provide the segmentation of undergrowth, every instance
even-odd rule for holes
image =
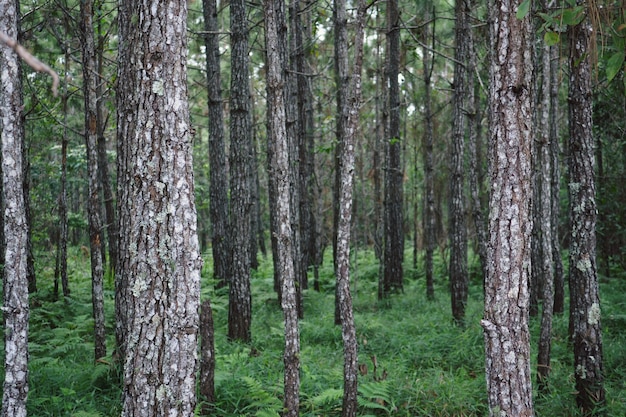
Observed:
[[[353,298],[359,350],[359,416],[484,416],[488,414],[485,389],[483,334],[479,324],[482,313],[482,289],[479,277],[471,282],[465,326],[460,328],[452,323],[445,268],[440,258],[436,262],[436,300],[427,301],[423,275],[406,264],[405,290],[382,303],[377,300],[377,263],[371,252],[359,252],[353,267]],[[31,298],[30,345],[30,388],[28,411],[30,416],[113,417],[121,412],[120,376],[111,356],[114,340],[113,279],[106,279],[106,303],[109,357],[95,363],[93,357],[91,301],[88,260],[77,250],[71,250],[71,297],[55,300],[52,293],[53,257],[38,256],[38,283],[40,291]],[[227,341],[227,291],[213,289],[210,260],[206,262],[203,274],[203,297],[211,299],[215,323],[216,345],[216,399],[212,415],[275,417],[282,411],[282,361],[283,337],[282,314],[273,289],[271,261],[264,259],[252,278],[253,306],[252,343],[244,344]],[[341,416],[343,359],[341,329],[334,324],[334,295],[332,262],[326,262],[320,272],[322,291],[305,290],[305,314],[300,324],[301,342],[301,416]],[[604,361],[607,396],[607,416],[626,416],[626,303],[622,296],[626,291],[626,275],[611,278],[602,282]],[[567,343],[568,315],[557,315],[555,319],[549,392],[535,395],[536,416],[576,416],[571,348]],[[539,318],[530,318],[534,346],[539,333]],[[536,353],[533,349],[533,369]]]

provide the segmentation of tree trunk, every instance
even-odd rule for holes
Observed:
[[[559,235],[560,209],[560,181],[561,177],[560,166],[559,125],[558,127],[559,91],[560,51],[557,46],[552,46],[550,50],[551,59],[550,74],[550,84],[551,88],[550,95],[550,145],[551,167],[551,189],[552,197],[551,206],[552,248],[554,271],[554,313],[563,313],[565,302],[565,290],[563,265],[561,253],[561,245]]]
[[[251,185],[250,168],[252,154],[251,147],[251,133],[248,107],[249,97],[248,74],[248,33],[245,0],[231,0],[230,5],[231,31],[231,66],[232,70],[230,106],[231,170],[231,214],[230,241],[232,245],[231,275],[229,279],[229,302],[228,335],[229,339],[247,342],[251,341],[251,326],[252,314],[251,307],[250,274],[251,205],[250,190]]]
[[[334,46],[335,60],[335,72],[337,87],[336,104],[337,102],[336,121],[335,172],[333,195],[333,259],[335,270],[338,266],[338,233],[340,217],[341,180],[342,165],[342,160],[341,156],[343,152],[345,127],[348,113],[346,100],[348,96],[349,83],[348,68],[348,47],[347,24],[347,16],[344,3],[335,1],[333,7],[335,42]],[[335,286],[335,308],[334,321],[335,325],[341,325],[341,313],[339,287]]]
[[[203,8],[205,27],[207,34],[205,39],[207,66],[208,97],[209,133],[209,152],[210,176],[209,195],[210,215],[212,230],[211,242],[214,267],[214,277],[217,281],[217,288],[228,285],[227,279],[230,275],[230,254],[229,239],[227,235],[229,228],[228,179],[227,159],[225,151],[222,102],[221,91],[219,35],[217,4],[215,0],[203,0]]]
[[[128,236],[120,247],[123,256],[118,264],[118,273],[126,287],[120,290],[125,299],[126,315],[124,373],[122,400],[123,407],[122,416],[192,416],[196,405],[197,337],[199,322],[200,275],[202,263],[199,251],[193,177],[192,150],[186,82],[187,78],[186,1],[168,0],[157,3],[140,0],[125,0],[120,3],[119,16],[118,124],[119,150],[119,205],[129,208],[120,212],[120,236]]]
[[[554,298],[553,286],[554,286],[552,243],[551,233],[553,229],[552,224],[553,217],[551,212],[553,199],[551,181],[552,170],[551,165],[552,161],[550,140],[551,70],[551,46],[542,47],[541,98],[539,118],[539,136],[536,141],[538,166],[537,167],[538,181],[537,188],[539,198],[537,204],[539,214],[535,219],[540,228],[538,245],[540,246],[539,273],[538,277],[541,281],[542,299],[542,312],[540,338],[538,343],[537,382],[540,390],[547,391],[547,381],[550,371],[550,359],[552,332],[552,325]]]
[[[4,229],[6,240],[3,286],[4,347],[5,351],[3,392],[1,416],[23,417],[27,415],[26,404],[28,392],[28,342],[29,320],[28,269],[27,263],[28,249],[28,228],[24,188],[24,130],[22,113],[23,105],[20,61],[16,53],[4,44],[0,49],[0,68],[2,68],[0,83],[0,103],[3,187],[5,203],[3,207]],[[19,6],[17,1],[9,0],[0,2],[0,30],[12,39],[17,39],[19,31]]]
[[[385,184],[384,225],[384,282],[382,290],[382,298],[386,298],[390,292],[403,290],[403,273],[404,241],[403,216],[403,189],[402,142],[400,135],[400,94],[398,81],[400,58],[400,20],[397,0],[390,0],[387,4],[387,40],[388,44],[387,57],[387,80],[389,87],[388,103],[389,119],[388,132],[386,136],[386,166],[384,180]]]
[[[106,356],[106,339],[104,309],[103,276],[103,265],[101,247],[102,243],[100,213],[100,197],[98,159],[98,151],[97,147],[99,127],[98,123],[97,88],[98,83],[93,25],[93,3],[89,0],[83,0],[80,5],[81,18],[80,23],[80,31],[82,47],[83,79],[83,90],[85,106],[85,129],[86,155],[88,174],[88,214],[92,288],[92,297],[94,324],[94,348],[95,360]]]
[[[214,325],[210,300],[206,300],[201,304],[200,315],[200,327],[199,329],[201,342],[200,345],[200,361],[199,386],[200,398],[203,404],[202,411],[204,415],[210,415],[211,410],[211,406],[215,401],[214,375],[215,369]]]
[[[97,108],[97,116],[99,129],[97,141],[98,155],[98,165],[100,177],[100,181],[103,197],[108,243],[109,267],[114,276],[116,269],[116,264],[118,256],[118,251],[117,247],[118,241],[117,222],[115,216],[115,200],[111,180],[107,150],[105,132],[108,116],[104,104],[104,75],[105,55],[106,37],[99,35],[97,41],[97,67],[98,81],[96,86]],[[100,26],[102,23],[102,18],[98,22],[99,27],[98,32],[102,33]]]
[[[69,236],[67,190],[67,158],[69,141],[67,124],[68,106],[68,93],[67,84],[65,82],[62,103],[64,121],[63,134],[61,146],[61,172],[59,200],[59,236],[59,243],[57,259],[57,267],[55,271],[55,285],[54,290],[55,298],[58,293],[58,279],[60,275],[63,296],[67,298],[70,294],[69,283],[67,269],[67,248]],[[70,60],[69,51],[66,51],[65,58],[65,70],[68,74]]]
[[[576,387],[576,402],[584,416],[601,414],[605,399],[605,393],[603,385],[602,336],[601,330],[599,289],[596,265],[596,204],[595,197],[592,104],[590,49],[591,24],[588,16],[580,24],[570,28],[570,65],[569,110],[570,114],[569,143],[569,188],[570,206],[569,210],[571,233],[569,262],[570,310],[570,320],[573,332],[574,364]],[[579,5],[587,4],[580,0]]]
[[[275,0],[264,0],[265,38],[267,54],[267,84],[268,134],[269,141],[268,150],[270,183],[275,192],[275,235],[277,270],[281,287],[281,304],[283,311],[285,328],[284,375],[284,417],[295,417],[299,415],[300,365],[299,359],[300,349],[296,287],[293,253],[293,236],[291,228],[292,212],[290,193],[289,145],[286,126],[287,122],[285,96],[285,72],[287,61],[286,22],[283,2]]]
[[[450,190],[449,213],[449,236],[450,246],[449,273],[452,315],[456,324],[463,324],[465,316],[465,306],[467,302],[469,282],[467,268],[467,232],[465,216],[464,178],[464,155],[466,124],[466,82],[467,76],[466,67],[470,52],[468,42],[470,29],[468,19],[469,5],[464,1],[457,1],[455,7],[456,24],[455,29],[455,57],[452,140],[450,152]]]
[[[363,43],[366,7],[364,0],[359,0],[354,47],[354,58],[352,78],[348,89],[342,89],[342,93],[346,92],[350,95],[342,97],[343,108],[347,113],[343,119],[341,136],[343,140],[341,159],[339,213],[339,218],[337,234],[337,267],[336,271],[340,319],[342,327],[342,336],[344,347],[344,387],[342,417],[355,417],[357,412],[357,376],[358,372],[357,344],[350,286],[350,253],[353,201],[353,189],[355,162],[355,152],[356,136],[358,132],[361,100],[361,71],[363,60]],[[344,16],[346,4],[343,0],[335,0],[334,6],[338,16]],[[347,44],[340,47],[345,48],[342,53],[347,57]],[[346,67],[345,73],[350,74]]]
[[[467,32],[467,39],[468,61],[467,76],[468,130],[467,148],[469,169],[468,174],[468,182],[470,193],[470,207],[476,235],[476,244],[479,257],[483,284],[487,273],[487,236],[481,200],[481,180],[482,174],[480,166],[481,121],[480,100],[476,84],[476,55],[474,45],[474,32],[470,21],[465,22],[470,28]],[[466,4],[466,10],[472,10],[472,4],[470,0]],[[468,20],[470,17],[469,11],[467,12]]]
[[[287,37],[289,45],[289,57],[288,61],[289,69],[285,74],[286,112],[286,125],[289,148],[289,167],[291,204],[291,219],[292,225],[294,270],[296,282],[296,295],[298,314],[299,319],[303,317],[303,294],[302,290],[304,281],[303,274],[306,273],[306,268],[303,264],[300,212],[301,203],[300,170],[301,161],[299,157],[300,133],[301,122],[298,111],[298,77],[297,60],[298,48],[297,41],[299,28],[298,1],[294,0],[289,5],[289,33]]]
[[[491,113],[490,126],[490,198],[488,268],[485,291],[485,314],[481,323],[484,329],[486,357],[486,376],[490,416],[511,416],[530,417],[534,415],[530,374],[530,338],[528,324],[530,241],[532,228],[530,179],[531,171],[531,147],[533,132],[530,123],[533,113],[533,29],[530,15],[518,20],[515,14],[520,1],[496,0],[490,9],[491,59],[490,68],[489,104]]]
[[[433,255],[436,244],[435,223],[434,173],[433,152],[434,131],[433,126],[433,117],[431,107],[431,77],[434,66],[434,58],[431,58],[430,53],[426,45],[430,40],[430,30],[428,24],[424,28],[424,42],[422,50],[423,54],[424,80],[424,101],[425,123],[423,144],[424,164],[424,208],[423,219],[424,225],[425,257],[426,295],[429,300],[434,300],[435,297],[434,290]],[[433,46],[434,44],[434,26],[433,28]]]

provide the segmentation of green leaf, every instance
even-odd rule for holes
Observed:
[[[618,51],[609,58],[606,64],[606,73],[608,82],[611,82],[619,72],[623,65],[625,59],[625,55],[623,51]]]
[[[558,44],[560,41],[560,35],[556,32],[549,31],[544,34],[544,41],[548,46],[552,46]]]
[[[525,18],[528,14],[530,9],[530,0],[524,0],[518,7],[518,9],[516,15],[517,19],[521,20]]]
[[[575,26],[582,22],[585,16],[584,11],[584,6],[578,6],[576,7],[570,8],[563,10],[562,19],[563,24],[570,26]]]

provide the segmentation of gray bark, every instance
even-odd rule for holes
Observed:
[[[208,97],[209,133],[209,154],[210,177],[209,192],[210,196],[209,207],[212,233],[211,242],[214,266],[214,277],[217,281],[217,286],[222,287],[226,285],[230,267],[230,250],[227,232],[229,228],[228,180],[227,160],[225,151],[220,69],[219,33],[217,4],[216,0],[203,0],[203,8],[205,27],[207,34],[205,39],[207,66]]]
[[[433,257],[436,244],[435,214],[435,199],[433,147],[434,136],[433,117],[431,107],[431,78],[434,62],[426,45],[429,40],[430,29],[427,25],[424,29],[423,61],[424,71],[424,113],[425,123],[423,144],[424,166],[424,210],[423,217],[424,227],[425,259],[426,293],[428,300],[433,300],[435,296],[434,289]]]
[[[363,43],[366,7],[364,1],[359,0],[354,47],[354,60],[350,83],[347,90],[348,96],[342,98],[342,102],[346,104],[344,108],[347,112],[342,128],[341,136],[343,140],[341,159],[339,211],[339,219],[337,233],[337,267],[336,271],[337,285],[337,292],[344,350],[344,385],[342,417],[355,417],[357,412],[357,381],[358,369],[357,344],[350,285],[350,253],[353,199],[353,189],[355,162],[355,152],[356,138],[358,131],[361,100],[361,72],[363,61]],[[346,6],[345,1],[336,0],[334,6],[339,16],[344,15]],[[350,70],[346,68],[344,73],[348,74]]]
[[[87,167],[88,171],[88,213],[92,290],[92,299],[94,323],[94,348],[95,360],[106,356],[106,340],[104,308],[102,243],[102,230],[100,216],[100,183],[98,163],[98,149],[97,145],[99,129],[97,99],[97,87],[98,83],[93,25],[93,3],[89,0],[83,0],[80,5],[81,18],[80,22],[82,50],[83,76],[83,91],[85,106],[85,134]]]
[[[403,290],[403,268],[402,264],[404,255],[403,202],[403,187],[402,140],[400,136],[400,95],[398,78],[400,61],[400,18],[397,0],[392,0],[387,3],[387,74],[386,79],[389,86],[387,106],[389,114],[389,123],[386,137],[385,150],[386,148],[384,186],[384,264],[382,293],[379,292],[379,298],[386,298],[390,292]]]
[[[3,44],[0,48],[0,68],[2,68],[0,83],[0,112],[2,152],[2,179],[4,195],[3,218],[6,241],[3,283],[3,303],[2,308],[4,327],[4,374],[1,416],[6,417],[23,417],[27,415],[26,402],[29,389],[28,380],[28,342],[29,320],[28,269],[27,263],[28,247],[28,228],[24,190],[23,186],[24,180],[24,132],[22,112],[23,102],[20,73],[20,62],[16,52]],[[18,2],[11,0],[0,2],[0,30],[12,39],[18,39]]]
[[[240,340],[246,342],[251,341],[251,319],[252,321],[250,282],[251,199],[250,193],[251,183],[250,168],[252,155],[251,144],[251,131],[248,107],[249,97],[248,74],[248,33],[245,0],[231,0],[230,5],[231,29],[231,69],[230,125],[231,145],[230,161],[231,173],[231,213],[230,240],[232,244],[231,253],[231,275],[229,279],[229,302],[228,337],[232,340]]]
[[[125,298],[125,339],[124,376],[122,396],[123,416],[190,416],[194,414],[196,403],[197,339],[199,320],[200,273],[202,264],[199,249],[193,179],[192,150],[186,82],[187,78],[186,1],[168,0],[157,3],[139,0],[125,0],[120,3],[119,16],[118,124],[119,152],[119,205],[125,208],[120,215],[120,236],[129,236],[121,241],[119,272],[125,287],[118,289]]]
[[[539,201],[537,202],[539,214],[537,221],[541,222],[540,240],[541,254],[540,272],[542,293],[542,309],[541,330],[538,345],[538,353],[537,376],[539,389],[547,388],[546,380],[550,372],[550,360],[554,298],[554,275],[552,247],[553,243],[552,234],[553,227],[552,204],[553,199],[551,179],[552,172],[551,137],[550,133],[551,79],[551,46],[544,46],[542,53],[542,74],[541,99],[539,133],[537,142],[537,155],[539,163]]]
[[[209,300],[205,300],[201,305],[200,316],[200,327],[199,329],[201,341],[200,346],[200,361],[199,384],[199,390],[202,403],[203,401],[202,410],[205,415],[209,415],[211,410],[211,405],[215,400],[215,389],[214,384],[215,362],[214,331],[214,325],[211,306]]]
[[[456,324],[463,324],[465,316],[465,307],[467,302],[469,282],[467,268],[467,235],[464,188],[465,178],[464,160],[465,150],[466,119],[465,114],[467,102],[467,89],[466,84],[467,76],[466,65],[469,59],[470,52],[468,42],[470,29],[469,24],[469,4],[462,0],[455,2],[456,25],[455,30],[455,58],[452,137],[450,151],[450,180],[449,221],[449,240],[450,244],[449,275],[452,314]]]
[[[299,415],[300,365],[299,359],[300,351],[297,304],[296,283],[293,254],[293,236],[291,228],[292,212],[290,193],[289,145],[287,135],[287,121],[285,97],[285,79],[284,75],[287,63],[286,23],[285,18],[284,3],[277,0],[264,0],[265,38],[267,54],[267,84],[268,132],[269,143],[268,148],[268,162],[270,170],[270,187],[274,189],[274,202],[275,218],[274,223],[276,264],[278,279],[281,284],[281,304],[283,311],[285,327],[284,372],[284,417],[295,417]]]
[[[592,90],[591,85],[592,71],[589,54],[591,32],[592,30],[590,20],[588,16],[579,25],[571,27],[569,33],[570,42],[569,119],[569,192],[570,202],[569,213],[571,230],[569,263],[570,315],[573,342],[577,405],[585,416],[603,414],[601,410],[605,401],[605,391],[603,385],[603,361],[600,300],[598,279],[596,265],[596,230],[597,212],[595,196],[592,103]],[[585,4],[582,0],[579,5]]]
[[[485,313],[482,322],[485,337],[486,371],[489,411],[490,416],[514,416],[529,417],[534,415],[532,397],[530,366],[530,338],[528,326],[528,287],[532,222],[531,209],[531,144],[534,138],[531,123],[533,115],[533,30],[530,15],[520,20],[514,15],[520,3],[516,0],[496,0],[490,7],[491,60],[490,68],[489,105],[491,114],[490,125],[490,200],[488,261],[488,272],[485,288]]]

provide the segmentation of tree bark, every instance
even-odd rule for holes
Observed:
[[[339,219],[337,233],[337,267],[336,272],[340,319],[342,327],[342,336],[344,347],[344,387],[342,417],[355,417],[357,412],[357,381],[358,369],[357,344],[350,285],[350,251],[353,204],[353,189],[355,162],[355,152],[356,136],[358,132],[361,100],[361,70],[363,62],[363,43],[366,7],[364,0],[359,0],[354,47],[354,60],[350,83],[347,91],[349,95],[342,98],[342,103],[346,104],[344,108],[347,112],[342,128],[341,136],[343,140],[341,159],[339,213]],[[345,15],[345,1],[335,0],[334,6],[339,16]],[[345,74],[349,73],[346,67]]]
[[[284,417],[295,417],[299,415],[300,365],[299,359],[300,349],[298,322],[297,300],[293,253],[293,236],[291,228],[291,210],[290,186],[289,147],[287,135],[287,121],[285,97],[285,71],[287,63],[286,21],[283,2],[276,0],[264,0],[265,38],[267,54],[267,84],[268,132],[269,143],[268,150],[270,182],[275,192],[275,225],[276,263],[282,295],[281,304],[283,311],[285,327],[284,372]]]
[[[204,415],[210,415],[211,410],[211,406],[215,401],[215,389],[214,384],[215,362],[214,331],[214,325],[211,306],[209,300],[205,300],[201,305],[200,314],[200,359],[199,388],[201,399],[203,403],[202,410]]]
[[[551,72],[551,46],[543,46],[542,51],[542,67],[541,78],[542,82],[541,89],[538,137],[536,142],[538,166],[538,181],[537,188],[539,198],[537,202],[538,215],[535,220],[540,226],[539,237],[540,255],[539,272],[540,286],[542,293],[542,309],[540,339],[538,343],[537,382],[540,390],[546,391],[550,368],[553,308],[554,304],[554,275],[552,247],[553,243],[551,234],[553,229],[552,203],[553,199],[551,179],[552,171],[551,165],[552,161],[550,140]]]
[[[605,401],[605,393],[603,385],[602,334],[601,330],[599,289],[596,265],[596,228],[597,213],[595,197],[592,104],[590,49],[590,40],[592,29],[588,16],[578,25],[570,27],[569,36],[570,41],[569,120],[569,189],[570,205],[569,210],[571,233],[569,263],[570,309],[570,321],[573,332],[574,364],[576,387],[576,402],[584,416],[603,414],[601,410]],[[579,5],[587,4],[580,0]]]
[[[207,34],[205,39],[207,66],[208,97],[209,133],[209,163],[210,167],[209,202],[209,207],[212,230],[211,240],[214,269],[214,277],[217,282],[217,288],[228,285],[227,279],[230,275],[230,254],[229,239],[226,233],[229,229],[228,172],[224,140],[223,114],[221,89],[219,35],[217,4],[216,0],[203,0],[203,8],[205,27]]]
[[[534,415],[530,371],[530,338],[528,326],[528,285],[530,261],[530,242],[532,226],[530,177],[531,173],[531,144],[533,140],[533,131],[530,123],[533,115],[533,30],[530,15],[518,20],[516,13],[520,1],[496,0],[490,7],[491,60],[490,65],[489,105],[491,114],[490,125],[490,182],[491,186],[489,223],[488,272],[485,289],[485,314],[481,323],[484,329],[486,353],[486,376],[490,416],[511,415],[529,417]]]
[[[104,73],[106,37],[101,34],[102,18],[98,22],[98,31],[99,35],[97,41],[97,69],[98,79],[96,89],[97,103],[97,116],[99,128],[97,141],[98,155],[98,165],[103,199],[106,224],[109,261],[109,267],[114,276],[116,269],[116,264],[118,256],[118,248],[117,250],[118,239],[117,222],[115,216],[115,201],[113,189],[111,183],[111,177],[108,158],[105,131],[109,113],[105,109],[104,102],[105,92]]]
[[[29,389],[28,380],[28,343],[29,321],[28,269],[27,261],[28,251],[28,228],[24,187],[24,130],[22,113],[23,105],[22,88],[19,56],[10,48],[2,44],[0,48],[0,68],[2,68],[0,83],[0,102],[2,161],[2,179],[4,195],[3,218],[6,241],[3,283],[3,301],[2,310],[4,322],[4,375],[1,416],[6,417],[23,417],[27,416],[26,403]],[[0,3],[0,30],[12,39],[17,39],[19,32],[19,5],[17,1],[5,0]]]
[[[126,310],[124,377],[122,396],[123,416],[190,416],[194,414],[196,403],[197,339],[199,320],[200,275],[202,263],[199,251],[193,177],[191,128],[189,122],[187,87],[186,1],[168,0],[157,3],[140,0],[123,0],[120,5],[119,16],[118,131],[119,143],[119,205],[128,209],[120,210],[120,236],[128,236],[120,246],[119,275],[125,285],[121,290]]]
[[[231,0],[230,5],[231,29],[231,95],[230,99],[231,175],[231,213],[230,242],[232,242],[231,257],[232,255],[231,268],[232,275],[229,279],[229,302],[228,335],[229,339],[247,342],[251,341],[251,327],[252,313],[251,308],[250,273],[251,205],[250,189],[251,185],[250,170],[252,153],[251,148],[251,133],[248,107],[249,97],[248,74],[248,33],[245,0]]]
[[[102,243],[100,212],[100,191],[97,144],[99,131],[97,98],[97,83],[98,85],[95,46],[93,27],[93,3],[89,0],[83,0],[80,5],[81,18],[80,23],[80,31],[82,47],[83,79],[83,90],[85,110],[85,134],[87,167],[88,171],[88,213],[92,290],[92,299],[94,323],[94,350],[95,360],[106,356],[106,339],[104,309]]]
[[[551,213],[552,219],[551,224],[552,248],[554,271],[554,313],[563,313],[565,302],[564,275],[559,234],[560,214],[560,181],[561,177],[560,162],[559,129],[558,118],[559,110],[559,82],[560,60],[560,52],[558,47],[554,46],[550,49],[551,60],[550,71],[550,84],[551,88],[550,95],[550,145],[551,167],[551,191],[552,195],[551,208]]]
[[[425,123],[423,144],[424,164],[424,208],[423,219],[424,225],[425,257],[426,295],[429,300],[434,300],[435,296],[434,289],[433,257],[436,244],[435,215],[434,177],[433,142],[434,138],[433,117],[431,107],[431,77],[434,66],[434,58],[431,58],[430,53],[426,45],[430,40],[430,30],[428,24],[424,28],[423,62],[424,72],[424,101]],[[434,26],[432,32],[434,36]]]
[[[389,93],[387,105],[389,113],[389,124],[386,136],[386,163],[384,179],[385,186],[384,223],[384,284],[379,298],[386,298],[390,292],[403,291],[403,268],[402,264],[404,255],[403,197],[402,140],[400,136],[400,96],[398,79],[400,59],[400,20],[397,0],[390,0],[387,4],[387,40],[388,44],[387,57],[387,80],[389,87]]]
[[[450,189],[449,212],[449,240],[450,244],[449,275],[452,314],[456,324],[463,324],[465,316],[465,307],[467,303],[469,279],[467,269],[467,236],[464,188],[465,179],[464,168],[466,121],[465,115],[467,90],[466,86],[467,74],[466,67],[470,52],[468,42],[470,29],[468,20],[469,4],[462,0],[455,2],[456,25],[455,30],[455,58],[452,138],[450,152]]]

